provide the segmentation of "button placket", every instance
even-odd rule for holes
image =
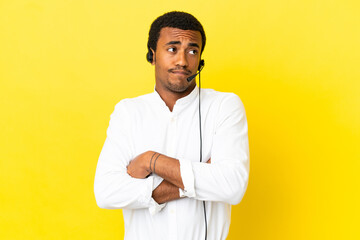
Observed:
[[[169,153],[172,157],[174,157],[176,153],[176,149],[177,131],[176,127],[177,125],[177,119],[176,115],[172,113],[170,116],[169,123],[169,141],[167,145],[167,149]],[[168,202],[169,220],[169,239],[177,239],[177,216],[176,201],[172,201],[174,202]]]

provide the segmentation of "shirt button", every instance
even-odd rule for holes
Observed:
[[[172,123],[175,122],[176,118],[175,120],[175,117],[172,117],[171,120]]]

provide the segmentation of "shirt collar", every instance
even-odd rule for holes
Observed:
[[[174,106],[174,110],[176,106],[183,106],[193,102],[196,98],[198,95],[198,93],[199,89],[197,85],[194,88],[188,95],[177,100]],[[155,89],[155,86],[154,88],[154,96],[157,101],[160,101],[166,106],[165,102],[163,100],[159,94]]]

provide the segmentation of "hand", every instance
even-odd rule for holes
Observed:
[[[205,163],[211,164],[211,158]]]
[[[151,172],[150,167],[149,169],[150,164],[150,160],[152,156],[155,153],[152,151],[148,151],[139,155],[131,161],[127,167],[127,172],[131,177],[138,178],[142,179],[147,177]]]

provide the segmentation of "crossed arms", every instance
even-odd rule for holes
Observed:
[[[161,183],[152,193],[152,198],[159,204],[178,199],[180,198],[179,188],[184,190],[184,185],[181,176],[180,168],[180,164],[178,160],[153,151],[148,151],[141,154],[134,159],[130,163],[127,167],[127,173],[134,178],[138,178],[142,179],[147,177],[152,173],[156,174],[164,179]],[[211,163],[211,158],[210,160],[206,163]]]
[[[155,171],[150,165],[151,158],[155,152],[147,151],[135,157],[131,153],[134,148],[131,144],[131,135],[128,130],[132,123],[130,118],[126,118],[129,114],[125,103],[121,102],[117,105],[111,117],[106,140],[100,155],[96,172],[94,188],[96,200],[100,207],[110,209],[125,208],[130,209],[149,208],[157,204],[179,199],[181,190],[186,194],[182,196],[199,200],[223,202],[230,204],[238,204],[243,196],[247,186],[249,170],[249,159],[246,116],[241,101],[235,94],[223,100],[220,107],[223,112],[217,122],[216,132],[213,138],[211,152],[211,160],[207,163],[193,162],[187,159],[176,159],[161,154],[156,160]],[[154,183],[160,180],[160,184]],[[152,172],[151,176],[147,177]]]

